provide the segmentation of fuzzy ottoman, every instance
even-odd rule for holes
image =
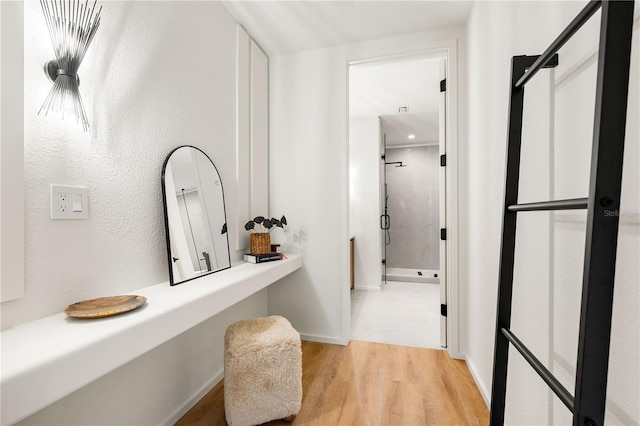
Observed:
[[[300,335],[285,318],[278,315],[254,319],[243,320],[230,325],[225,334],[224,371],[224,396],[226,420],[230,426],[243,426],[256,425],[277,419],[292,418],[300,411],[302,398],[302,356]]]

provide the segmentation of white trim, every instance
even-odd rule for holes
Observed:
[[[349,166],[349,119],[348,115],[349,107],[349,92],[347,89],[346,98],[346,124],[343,129],[344,133],[344,143],[341,151],[338,156],[338,161],[342,162],[339,168],[341,185],[340,192],[341,204],[344,208],[343,213],[343,220],[340,221],[340,233],[343,237],[340,241],[340,257],[341,297],[341,322],[340,339],[326,337],[327,340],[313,340],[316,339],[325,339],[321,336],[307,335],[309,340],[345,345],[349,343],[351,336],[351,298],[350,279],[351,255],[350,202],[349,181],[350,183]],[[347,88],[349,83],[349,65],[345,64],[343,71]]]
[[[447,351],[453,358],[461,357],[460,336],[459,265],[459,246],[458,242],[459,228],[458,199],[459,195],[458,174],[458,156],[459,138],[458,131],[459,123],[458,110],[459,106],[458,89],[458,58],[457,39],[446,41],[447,61],[446,77],[447,81],[447,101],[446,105],[447,129],[447,152],[446,181],[448,186],[446,211],[447,215],[447,277],[448,283],[447,287],[448,321]]]
[[[0,161],[0,204],[1,208],[0,221],[0,298],[1,302],[22,298],[24,294],[25,247],[24,236],[24,98],[24,52],[23,47],[24,5],[22,1],[4,2],[0,4],[1,33],[2,46],[1,53],[2,57],[0,75],[2,97],[0,103],[1,128]]]
[[[469,358],[464,357],[464,359],[475,383],[479,390],[487,407],[490,407],[490,399],[491,393],[487,388],[484,382],[481,380],[476,368]]]
[[[387,145],[387,150],[392,149],[412,148],[423,147],[434,146],[438,146],[440,142],[436,141],[429,141],[429,142],[410,144],[391,145]]]
[[[448,146],[447,139],[447,92],[441,90],[439,98],[438,119],[438,132],[439,138],[438,151],[439,159],[446,155]],[[439,202],[438,211],[438,224],[440,229],[446,229],[448,224],[447,211],[447,202],[449,194],[447,190],[447,169],[439,166],[438,175],[438,198]],[[446,239],[443,241],[440,235],[438,247],[439,255],[440,282],[444,282],[445,286],[440,286],[440,301],[441,305],[447,305],[448,287],[447,249],[448,245]],[[447,347],[448,329],[448,317],[441,313],[440,318],[440,343],[443,348]],[[439,61],[439,78],[446,80],[447,76],[447,59],[444,58]],[[442,90],[442,83],[440,83],[441,88]]]
[[[439,42],[435,42],[433,47],[407,52],[400,52],[388,55],[374,57],[349,61],[349,66],[365,66],[369,65],[374,66],[384,64],[397,62],[398,60],[407,61],[415,59],[429,59],[446,58],[447,52]],[[445,42],[456,41],[454,40],[446,40]]]
[[[311,334],[306,334],[300,333],[301,340],[322,343],[335,344],[345,346],[349,343],[350,338],[346,339],[337,338],[328,336],[317,335]]]
[[[447,61],[447,97],[446,110],[447,124],[446,128],[448,149],[447,156],[446,180],[448,185],[447,198],[447,257],[448,261],[446,275],[448,280],[447,285],[448,315],[447,351],[452,358],[463,358],[460,345],[459,267],[458,241],[459,229],[458,199],[459,195],[458,174],[459,119],[458,78],[459,69],[458,52],[458,40],[454,38],[430,43],[430,47],[410,52],[400,52],[382,56],[348,61],[347,66],[347,86],[349,66],[370,64],[375,65],[386,62],[393,62],[401,59],[420,58],[432,58],[445,57]],[[344,322],[349,321],[349,327],[344,329],[348,340],[351,334],[350,321],[350,303],[343,303],[343,313]],[[343,166],[347,173],[347,178],[344,186],[348,196],[348,160]],[[347,90],[347,124],[349,119],[348,114],[348,106],[349,90]],[[342,258],[348,260],[348,254],[343,254]],[[344,277],[348,282],[348,269]],[[343,233],[348,236],[348,229]],[[346,217],[348,222],[348,206]],[[349,290],[345,284],[345,291]],[[346,205],[349,205],[347,196]]]
[[[221,369],[199,389],[193,394],[182,404],[168,416],[165,420],[160,423],[163,425],[172,425],[176,423],[208,393],[218,384],[224,379],[224,369]]]
[[[236,66],[235,73],[236,95],[235,157],[235,186],[236,200],[235,217],[236,221],[235,240],[235,250],[243,250],[249,247],[249,238],[244,228],[244,224],[250,218],[251,176],[250,162],[251,150],[251,58],[250,46],[251,40],[249,35],[241,25],[236,24]]]
[[[255,41],[250,37],[250,114],[249,163],[250,199],[249,204],[250,218],[269,214],[269,193],[268,134],[268,58]]]
[[[355,289],[359,290],[376,291],[381,291],[381,284],[380,284],[376,286],[355,286],[354,290]]]

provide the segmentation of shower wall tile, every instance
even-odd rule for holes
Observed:
[[[439,157],[438,146],[387,149],[386,162],[401,161],[406,167],[387,166],[388,213],[391,218],[390,236],[392,241],[387,247],[387,265],[390,267],[416,269],[439,269]]]

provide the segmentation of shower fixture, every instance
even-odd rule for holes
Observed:
[[[402,161],[397,161],[399,162],[385,162],[385,165],[397,164],[396,165],[395,167],[407,167],[407,165],[404,165]]]

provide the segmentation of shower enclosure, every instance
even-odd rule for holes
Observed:
[[[383,140],[384,154],[384,169],[381,174],[383,178],[381,227],[383,234],[383,286],[387,280],[439,283],[440,255],[439,204],[439,145],[396,148],[388,148]]]

